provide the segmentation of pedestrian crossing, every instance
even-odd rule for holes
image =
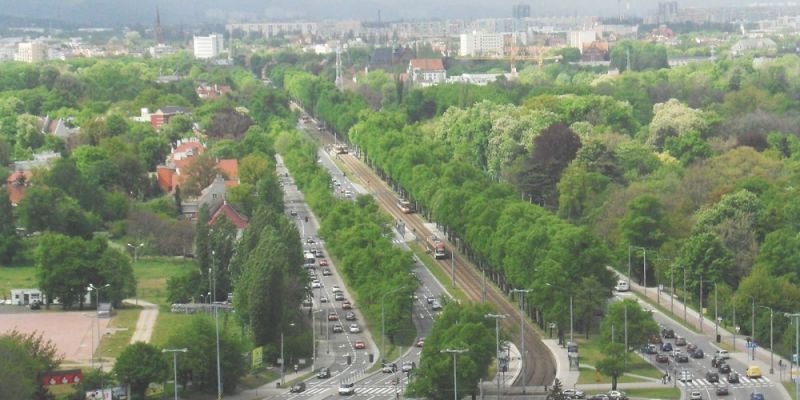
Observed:
[[[697,388],[704,387],[715,387],[721,385],[727,385],[732,388],[763,386],[771,386],[772,384],[767,377],[755,378],[748,378],[740,375],[740,383],[731,384],[727,383],[726,377],[720,377],[720,383],[712,383],[704,379],[694,379],[689,382],[683,382],[679,381],[678,384],[687,387],[693,387]]]
[[[401,393],[402,388],[396,388],[393,386],[383,386],[361,387],[356,384],[355,396],[362,395],[374,396],[381,395],[394,395],[396,391]],[[284,394],[287,396],[295,397],[304,396],[311,396],[331,390],[336,391],[338,386],[319,386],[317,387],[310,388],[300,393]]]

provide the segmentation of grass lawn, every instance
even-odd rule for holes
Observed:
[[[599,336],[593,334],[588,341],[581,339],[577,339],[579,344],[581,360],[581,364],[596,365],[603,357],[603,353],[599,341]],[[637,375],[658,379],[664,374],[634,353],[630,353],[628,361],[628,374]],[[581,371],[578,382],[584,384],[593,383],[597,383],[597,375],[594,370],[581,368]],[[631,376],[623,376],[619,378],[619,382],[641,382],[641,379]],[[610,378],[600,374],[600,383],[610,383]]]
[[[104,335],[101,341],[99,349],[99,354],[106,358],[116,358],[129,343],[135,329],[138,318],[141,308],[127,305],[125,308],[116,309],[109,326],[109,330],[114,332],[109,335]]]
[[[625,392],[628,397],[633,397],[651,399],[679,399],[681,396],[679,388],[667,387],[661,388],[638,388],[626,389],[622,388],[621,390]],[[586,394],[597,394],[602,392],[595,393],[594,391],[590,391]]]
[[[280,373],[278,369],[262,369],[246,375],[239,381],[240,386],[244,389],[254,389],[264,385],[266,383],[278,380],[280,377]]]
[[[171,258],[149,258],[140,260],[134,264],[134,274],[137,280],[137,295],[138,297],[159,305],[167,305],[166,296],[166,282],[168,278],[185,273],[192,268],[197,268],[196,262],[192,260],[187,260]]]
[[[34,288],[38,287],[36,280],[35,266],[16,266],[14,267],[0,267],[0,298],[9,300],[12,288]]]
[[[796,393],[796,388],[794,383],[790,382],[781,382],[789,393],[792,400],[797,400]]]
[[[469,300],[463,292],[457,287],[451,286],[452,279],[448,272],[445,272],[436,262],[421,246],[416,243],[408,242],[409,247],[425,266],[443,286],[447,289],[449,293],[457,299],[463,302],[468,302]]]

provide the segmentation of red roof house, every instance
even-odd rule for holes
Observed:
[[[6,178],[5,183],[9,193],[9,199],[13,207],[17,205],[24,199],[25,192],[29,182],[33,175],[31,171],[27,170],[18,170],[13,172]]]

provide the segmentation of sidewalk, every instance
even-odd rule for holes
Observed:
[[[158,306],[152,303],[139,299],[124,299],[123,303],[132,305],[136,304],[143,308],[139,315],[134,333],[132,335],[130,343],[142,342],[146,343],[150,342],[159,311]]]
[[[508,367],[506,372],[497,372],[495,378],[490,381],[482,381],[482,387],[483,393],[490,394],[496,394],[497,390],[498,381],[500,381],[501,388],[501,392],[512,386],[521,373],[522,365],[519,349],[512,343],[508,341],[508,354],[509,358]]]
[[[690,327],[708,338],[710,345],[720,349],[715,340],[715,326],[713,318],[701,317],[700,313],[690,307],[686,306],[686,320],[683,319],[684,304],[679,298],[663,293],[659,293],[658,288],[652,287],[645,288],[631,279],[629,288],[638,295],[644,297],[661,306],[669,317],[678,322]],[[770,358],[771,354],[769,350],[759,346],[755,351],[755,361],[750,351],[744,352],[745,336],[736,334],[736,347],[733,343],[734,334],[719,325],[718,331],[721,338],[721,342],[731,346],[735,350],[730,352],[731,357],[747,365],[755,365],[760,367],[765,375],[769,375],[772,380],[779,381],[781,375],[779,365],[779,360],[785,366],[790,365],[789,360],[774,354],[774,369],[770,369]],[[628,277],[609,267],[611,271],[616,273],[622,280]],[[783,385],[776,385],[783,391],[787,398],[791,398]],[[789,372],[784,375],[784,381],[788,381]],[[675,311],[670,312],[671,304]]]
[[[559,345],[557,339],[543,339],[542,340],[548,348],[553,356],[556,363],[557,371],[556,378],[561,382],[562,387],[569,388],[575,387],[578,381],[580,373],[579,369],[571,370],[569,367],[569,359],[567,349]]]

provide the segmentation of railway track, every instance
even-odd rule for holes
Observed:
[[[407,229],[411,228],[419,235],[427,236],[431,234],[424,224],[422,217],[417,214],[403,214],[396,205],[397,197],[393,190],[359,159],[351,154],[341,154],[338,159],[349,169],[348,178],[356,179],[371,192],[373,197],[382,208],[396,220],[404,222]],[[515,386],[528,385],[540,386],[553,384],[556,372],[556,364],[551,353],[534,329],[531,321],[525,319],[526,374],[520,376],[514,384]],[[484,277],[481,272],[457,252],[451,251],[455,248],[452,243],[447,242],[454,265],[456,285],[472,301],[479,302],[483,300]],[[485,300],[496,307],[497,311],[508,316],[503,322],[507,332],[511,333],[511,339],[520,347],[519,333],[520,321],[519,309],[496,287],[490,283],[486,283]],[[333,145],[334,137],[326,131],[321,133],[319,137],[323,145]],[[438,267],[450,274],[451,260],[436,260]]]

